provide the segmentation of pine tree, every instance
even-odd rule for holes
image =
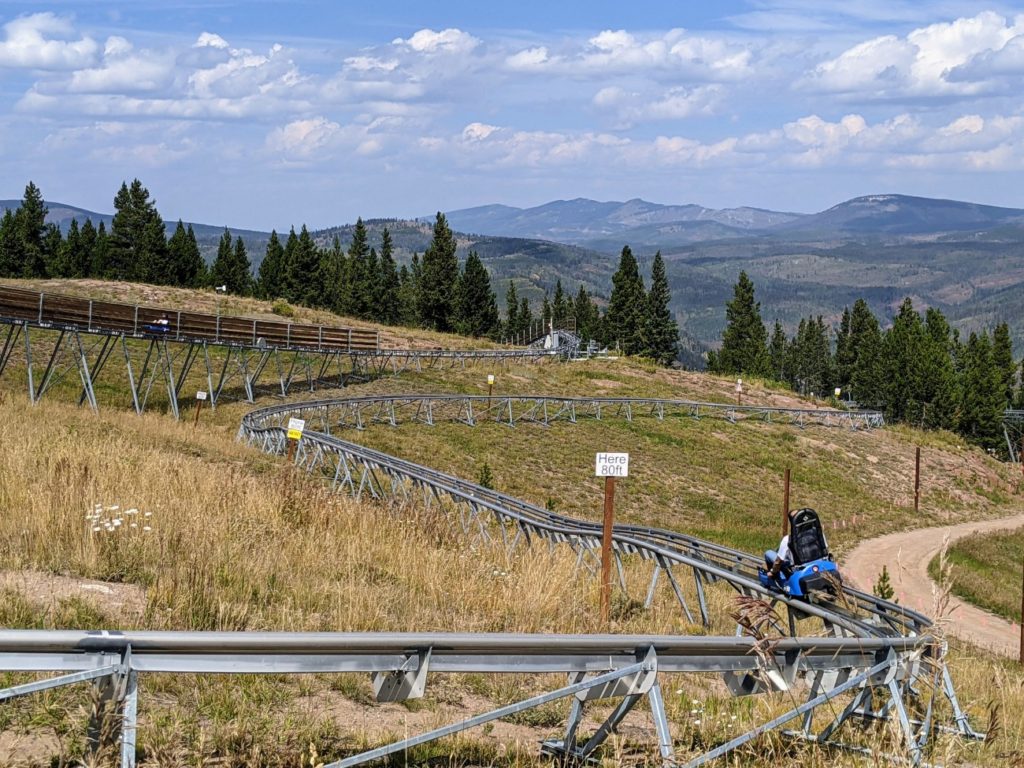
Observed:
[[[76,219],[72,219],[68,227],[68,233],[58,257],[53,263],[49,269],[51,276],[74,278],[86,277],[88,268],[88,254],[85,254],[78,224]]]
[[[170,260],[173,265],[175,284],[184,287],[198,287],[205,282],[206,274],[206,266],[198,246],[191,224],[186,229],[180,218],[174,232],[167,245]]]
[[[832,389],[831,359],[828,330],[820,316],[800,321],[797,334],[789,348],[789,357],[787,367],[791,385],[802,394],[814,394],[820,397],[828,396]]]
[[[877,409],[884,408],[885,399],[883,374],[881,368],[881,349],[882,337],[879,322],[863,299],[858,299],[854,304],[851,314],[849,338],[846,345],[851,359],[848,388],[850,394],[860,405]]]
[[[382,232],[380,259],[380,276],[379,283],[378,316],[381,322],[391,325],[397,325],[400,318],[400,285],[399,276],[393,254],[393,244],[389,229],[385,227]]]
[[[288,300],[310,307],[323,307],[323,287],[320,282],[320,254],[307,229],[306,225],[302,225],[299,235],[293,240],[294,228],[290,234],[286,249]]]
[[[517,292],[514,283],[510,279],[506,295],[506,311],[505,332],[509,339],[514,342],[514,338],[518,331],[519,320],[518,313],[519,309]]]
[[[364,269],[364,289],[366,298],[361,316],[365,319],[379,320],[379,303],[381,288],[379,258],[375,248],[371,246]]]
[[[123,183],[114,200],[115,211],[110,234],[110,253],[108,277],[120,280],[138,280],[159,284],[170,284],[176,279],[168,254],[164,223],[156,208],[155,201],[150,200],[148,191],[136,177],[130,186]]]
[[[1007,322],[1000,322],[993,331],[992,346],[993,363],[1001,380],[1004,396],[1004,408],[1013,402],[1014,388],[1016,373],[1016,364],[1013,357],[1012,342]]]
[[[529,342],[533,340],[529,338],[534,332],[534,319],[528,299],[525,296],[521,298],[518,316],[520,325],[520,332],[524,334]]]
[[[957,427],[959,432],[973,442],[986,448],[995,449],[1001,448],[1004,393],[1001,373],[993,362],[992,345],[987,333],[971,333],[963,354],[963,381],[960,388],[961,402]]]
[[[252,289],[252,268],[251,263],[247,255],[247,250],[240,235],[235,241],[232,260],[234,284],[237,288],[238,295],[251,295]],[[229,290],[236,291],[229,286]]]
[[[105,222],[100,221],[96,231],[95,243],[92,249],[92,257],[90,273],[93,277],[108,277],[112,270],[110,246],[110,239],[105,226]]]
[[[726,314],[726,327],[724,331],[722,347],[712,359],[714,363],[713,372],[730,375],[743,374],[763,376],[770,376],[770,361],[767,346],[767,332],[760,314],[760,304],[755,301],[755,288],[745,271],[741,271],[734,289],[734,298],[727,303]]]
[[[94,277],[93,268],[98,235],[97,230],[88,216],[80,230],[81,257],[83,261],[80,265],[76,266],[76,271],[80,270],[83,277]]]
[[[271,300],[284,296],[285,292],[284,287],[285,263],[284,249],[281,244],[276,230],[272,230],[266,247],[265,254],[259,269],[257,286],[257,294],[260,298]]]
[[[434,227],[432,239],[423,257],[418,288],[419,312],[421,322],[425,327],[440,331],[451,331],[455,302],[455,284],[459,273],[458,262],[456,254],[457,243],[444,215],[438,211]]]
[[[231,270],[232,248],[233,242],[231,234],[226,227],[219,241],[217,253],[211,268],[211,278],[215,287],[223,287],[227,292],[231,290],[227,283]]]
[[[652,267],[651,288],[645,300],[644,355],[653,359],[661,365],[667,366],[677,359],[679,352],[679,328],[669,306],[671,296],[663,259],[659,250],[655,255]]]
[[[219,242],[217,256],[211,271],[211,277],[215,286],[225,285],[228,293],[238,295],[248,295],[251,290],[251,267],[243,241],[239,236],[233,243],[230,231],[226,228]]]
[[[787,359],[789,345],[786,335],[780,322],[776,319],[769,344],[770,378],[780,382],[789,382]]]
[[[45,225],[43,237],[44,276],[53,276],[54,271],[62,260],[65,246],[62,234],[59,227],[53,223]]]
[[[31,180],[26,186],[20,206],[14,214],[14,257],[20,266],[20,276],[30,278],[47,276],[47,261],[44,240],[46,226],[45,221],[48,209],[43,200],[41,192]]]
[[[608,343],[618,345],[625,355],[634,355],[642,353],[644,349],[644,325],[646,294],[640,274],[637,262],[628,245],[622,249],[618,268],[612,279],[612,288],[606,316]]]
[[[399,295],[399,311],[401,324],[412,327],[418,327],[420,323],[418,290],[421,268],[418,255],[414,253],[412,259],[410,267],[402,266],[399,275],[400,284]]]
[[[470,251],[458,283],[454,320],[455,329],[462,334],[477,337],[493,335],[497,331],[499,320],[495,294],[491,288],[490,278],[476,251]]]
[[[546,292],[543,298],[541,314],[541,320],[543,328],[543,332],[546,333],[549,331],[552,318],[552,310],[551,305]]]
[[[584,345],[593,340],[597,340],[601,335],[599,310],[582,284],[580,286],[574,302],[574,310],[577,326],[577,334]]]
[[[369,266],[370,249],[368,232],[362,219],[358,218],[354,228],[348,251],[347,268],[347,286],[344,301],[348,313],[358,317],[367,317],[372,310],[373,296],[373,282]]]
[[[345,291],[348,268],[347,260],[342,249],[339,237],[335,235],[332,239],[331,247],[320,252],[319,280],[322,286],[321,299],[324,307],[340,314],[343,301],[342,297]]]
[[[842,316],[839,328],[836,334],[836,340],[834,360],[834,367],[836,383],[843,391],[848,391],[855,360],[855,351],[851,342],[851,327],[852,319],[849,307],[845,307]]]
[[[552,320],[556,329],[567,329],[569,314],[569,306],[560,279],[557,279],[551,308]]]
[[[21,270],[20,252],[16,241],[17,235],[14,213],[13,209],[7,209],[0,220],[0,277],[11,277],[20,276]]]
[[[914,309],[911,299],[907,297],[903,302],[891,328],[885,333],[882,350],[883,374],[885,384],[886,417],[895,421],[908,421],[915,424],[923,424],[926,390],[924,358],[926,344],[925,331],[920,316]]]
[[[923,390],[921,396],[923,403],[922,425],[926,427],[952,429],[955,425],[956,411],[959,398],[956,374],[953,361],[953,336],[948,322],[940,310],[933,307],[926,311],[924,327],[926,336],[922,356],[922,370]]]

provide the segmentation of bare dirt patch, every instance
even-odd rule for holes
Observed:
[[[144,612],[146,605],[145,591],[140,585],[106,582],[34,571],[0,571],[0,589],[9,589],[24,595],[29,602],[43,606],[54,607],[63,600],[74,597],[86,600],[97,606],[105,614],[122,623],[140,618]]]

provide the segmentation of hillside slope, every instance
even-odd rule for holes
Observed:
[[[95,415],[53,395],[34,408],[6,374],[0,381],[0,558],[14,575],[0,601],[0,625],[11,626],[131,627],[197,629],[423,630],[585,632],[596,630],[596,582],[579,576],[570,550],[522,547],[513,554],[466,539],[433,507],[356,502],[329,494],[276,459],[235,442],[239,418],[253,405],[230,401],[202,414],[200,425],[105,408]],[[657,420],[638,414],[635,419],[509,427],[498,424],[376,427],[345,436],[471,479],[488,463],[498,488],[594,520],[601,492],[591,474],[594,450],[629,450],[632,471],[616,495],[618,519],[650,522],[757,549],[777,537],[781,468],[794,467],[794,503],[818,506],[838,552],[877,530],[914,527],[926,521],[995,516],[1019,501],[1009,469],[946,435],[891,429],[864,432],[706,419]],[[333,760],[395,732],[449,722],[530,692],[528,683],[471,676],[431,682],[426,699],[408,707],[372,704],[368,681],[348,674],[309,678],[147,677],[139,741],[151,762],[292,765],[310,761],[309,745]],[[660,370],[625,360],[429,371],[301,397],[351,396],[378,391],[486,391],[486,374],[497,374],[496,393],[540,391],[584,396],[636,394],[729,402],[733,383],[715,377]],[[673,677],[664,687],[680,758],[791,707],[788,696],[730,699],[719,680]],[[26,698],[7,708],[0,729],[0,763],[28,758],[42,764],[80,748],[88,702],[85,686],[46,697]],[[519,766],[531,761],[537,739],[558,734],[565,707],[552,705],[533,718],[498,724],[494,731],[408,756],[415,765],[435,759]],[[1021,671],[967,652],[952,662],[961,697],[977,719],[993,696],[1011,713],[1024,705]],[[47,583],[29,576],[50,573],[139,587],[145,596],[142,612],[115,612],[102,594],[72,599],[22,586]],[[612,625],[615,632],[694,632],[679,616],[667,586],[649,610],[623,600]],[[1010,717],[996,747],[950,747],[976,765],[1004,765],[1003,753],[1024,746],[1024,729]],[[909,510],[913,445],[925,443],[924,515],[916,519]],[[639,710],[629,719],[620,749],[645,757],[650,750],[650,720]],[[814,405],[751,381],[745,397],[753,404]],[[761,760],[770,742],[755,742],[737,758],[752,767],[776,763]],[[731,596],[718,584],[712,598],[728,609]],[[208,300],[205,294],[172,293],[181,302]],[[631,570],[626,576],[635,590],[646,588]],[[990,690],[995,675],[1007,683]]]

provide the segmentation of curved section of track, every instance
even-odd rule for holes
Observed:
[[[851,414],[783,409],[745,408],[687,401],[636,398],[494,397],[402,394],[370,396],[283,404],[250,412],[243,419],[239,437],[268,452],[284,453],[286,445],[286,426],[290,417],[302,417],[307,423],[296,461],[309,471],[322,473],[335,488],[357,495],[410,497],[421,494],[427,501],[445,498],[455,503],[464,527],[486,538],[501,539],[510,548],[536,539],[564,543],[576,550],[580,565],[592,565],[600,549],[601,525],[568,517],[439,471],[359,445],[334,433],[375,423],[397,426],[402,423],[434,424],[444,420],[472,425],[488,420],[511,425],[528,422],[546,425],[558,420],[658,418],[712,415],[732,421],[750,417],[799,423],[848,424]],[[729,584],[741,594],[765,598],[787,609],[789,626],[779,627],[786,635],[804,635],[801,620],[812,617],[820,620],[828,633],[858,637],[918,636],[932,623],[925,615],[846,586],[838,600],[812,604],[763,589],[756,576],[762,558],[675,531],[632,525],[616,525],[613,545],[621,568],[622,555],[636,555],[653,564],[652,592],[660,574],[665,573],[688,621],[696,621],[674,571],[692,570],[701,624],[711,625],[703,587],[718,580]]]

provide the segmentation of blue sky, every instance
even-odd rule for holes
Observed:
[[[120,181],[137,177],[150,189],[164,217],[249,228],[323,227],[364,217],[421,215],[490,203],[525,206],[576,197],[816,211],[860,194],[896,192],[1024,207],[1024,4],[889,0],[751,0],[747,2],[390,2],[73,2],[0,3],[0,197],[17,197],[31,178],[48,198],[109,212]]]

